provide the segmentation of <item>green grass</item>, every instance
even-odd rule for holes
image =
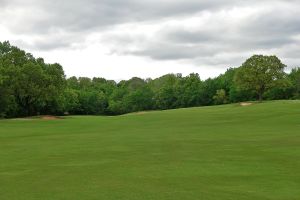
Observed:
[[[0,120],[0,200],[166,200],[300,200],[300,101],[276,101],[247,106],[231,105],[162,111],[126,115],[113,117],[73,116],[60,120]]]

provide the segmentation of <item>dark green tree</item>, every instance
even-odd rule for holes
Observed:
[[[227,102],[227,98],[226,91],[223,89],[219,89],[221,90],[217,90],[215,96],[213,97],[215,104],[219,105],[220,104],[226,104]]]
[[[252,90],[256,92],[259,101],[262,101],[264,93],[269,89],[274,87],[280,84],[281,80],[285,78],[284,68],[287,67],[275,56],[271,56],[255,55],[250,58],[246,60],[246,61],[238,70],[235,76],[235,82],[238,88],[246,90]]]
[[[63,96],[64,84],[65,79],[63,70],[61,66],[57,64],[50,65],[44,63],[43,59],[40,58],[36,59],[30,54],[16,47],[10,45],[9,42],[0,43],[0,68],[1,86],[2,94],[4,98],[0,97],[3,101],[3,109],[0,110],[6,110],[6,116],[24,116],[35,115],[44,112],[47,114],[51,112],[55,112],[62,109],[58,109],[62,103],[61,101]]]
[[[294,68],[289,75],[290,76],[288,76],[291,82],[292,88],[293,97],[297,99],[300,99],[300,68]]]

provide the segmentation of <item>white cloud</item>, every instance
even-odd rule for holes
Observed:
[[[148,77],[156,77],[168,73],[180,73],[187,74],[193,72],[198,72],[202,78],[218,75],[229,67],[240,65],[245,59],[255,53],[276,54],[289,66],[299,65],[300,59],[300,20],[297,16],[300,8],[300,2],[292,0],[263,0],[259,1],[215,0],[210,1],[198,0],[179,0],[175,2],[170,0],[147,0],[143,1],[133,0],[72,0],[59,1],[33,0],[24,1],[18,0],[0,0],[1,5],[0,12],[0,40],[10,40],[11,43],[31,52],[36,56],[43,56],[47,62],[58,62],[62,64],[68,76],[100,76],[111,79],[127,79],[133,76]]]

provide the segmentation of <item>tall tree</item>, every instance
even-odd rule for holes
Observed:
[[[255,55],[245,61],[243,64],[238,70],[235,76],[235,82],[240,89],[249,89],[255,91],[257,95],[259,100],[262,101],[264,93],[269,89],[279,84],[284,77],[285,76],[284,69],[286,66],[275,56],[271,56]]]
[[[289,77],[293,86],[293,92],[294,94],[293,93],[294,98],[295,98],[299,99],[300,97],[300,68],[294,68],[289,75]]]
[[[15,116],[14,113],[18,116],[23,116],[34,115],[43,112],[47,112],[44,114],[50,114],[49,111],[56,112],[62,103],[57,101],[61,99],[63,91],[65,79],[63,68],[58,64],[45,64],[42,58],[36,59],[30,54],[16,47],[11,46],[9,42],[5,42],[0,44],[0,68],[1,86],[2,93],[5,97],[2,106],[5,108],[0,110],[6,110],[6,116]],[[11,112],[13,107],[15,113]]]

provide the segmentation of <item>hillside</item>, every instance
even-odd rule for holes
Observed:
[[[230,200],[234,199],[243,200],[298,200],[300,195],[300,101],[275,101],[244,106],[237,104],[161,111],[143,112],[112,117],[90,116],[71,116],[56,120],[38,119],[16,119],[0,121],[0,200],[34,199],[53,200],[88,200],[92,199],[119,200],[184,200],[193,200],[197,199],[212,200]]]

